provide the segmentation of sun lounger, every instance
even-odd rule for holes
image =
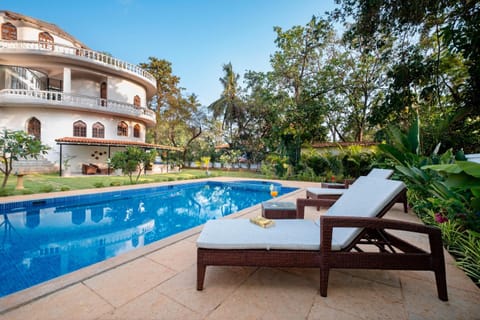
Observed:
[[[255,266],[278,267],[308,267],[320,269],[320,295],[327,296],[329,270],[333,268],[353,268],[411,270],[429,270],[435,273],[437,284],[438,297],[442,300],[448,300],[447,292],[443,251],[440,231],[436,228],[417,224],[381,218],[407,190],[402,182],[391,180],[360,177],[328,211],[317,221],[300,219],[282,220],[275,220],[275,225],[270,228],[262,228],[252,223],[247,219],[225,219],[211,220],[206,223],[197,241],[197,290],[203,290],[206,266]],[[429,252],[416,247],[388,233],[386,229],[395,229],[427,234],[431,245]],[[318,200],[310,199],[297,199],[298,218],[303,218],[305,206],[316,206]],[[364,247],[373,247],[374,251]]]
[[[306,189],[306,197],[310,199],[322,199],[327,200],[322,202],[322,206],[326,207],[330,207],[345,191],[352,183],[336,184],[333,185],[329,183],[322,183],[320,187],[310,187]],[[385,179],[389,179],[393,175],[394,171],[390,169],[373,168],[368,174],[367,177],[374,178]],[[403,203],[404,207],[404,212],[407,213],[408,209],[407,198],[406,195],[397,201]],[[316,209],[319,210],[320,206]]]

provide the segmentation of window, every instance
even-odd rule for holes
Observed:
[[[86,137],[86,130],[87,126],[86,126],[85,122],[81,121],[76,121],[73,125],[73,135],[77,137]]]
[[[5,40],[17,40],[17,31],[16,27],[12,24],[7,22],[2,24],[2,39]]]
[[[37,118],[33,117],[28,121],[27,129],[27,133],[30,135],[34,136],[36,140],[40,140],[41,138],[41,124],[39,120]]]
[[[104,125],[103,125],[99,122],[97,122],[93,124],[92,129],[92,137],[95,138],[104,138],[104,131],[105,133]]]
[[[140,137],[140,133],[141,129],[139,124],[137,124],[134,126],[133,133],[133,134],[135,138],[139,138]]]
[[[104,82],[102,82],[100,86],[100,92],[101,106],[106,106],[107,104],[107,84]]]
[[[121,121],[123,122],[119,122],[117,126],[117,135],[120,136],[128,136],[128,126],[125,122]]]
[[[134,98],[134,106],[139,108],[141,104],[141,100],[139,96],[137,95],[135,95]]]
[[[53,46],[54,40],[52,36],[47,32],[42,32],[40,33],[39,34],[38,39],[40,43],[40,48],[48,49],[53,50]]]

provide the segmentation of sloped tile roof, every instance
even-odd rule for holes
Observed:
[[[179,151],[183,151],[183,149],[178,147],[146,143],[137,141],[121,140],[106,139],[96,138],[74,137],[62,137],[54,140],[58,143],[56,144],[81,145],[109,146],[119,146],[117,147],[126,146],[134,146],[146,148],[160,149],[164,150]]]

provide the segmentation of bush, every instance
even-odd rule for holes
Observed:
[[[313,150],[308,151],[302,154],[301,169],[297,171],[297,176],[300,180],[321,181],[341,181],[347,178],[355,178],[361,175],[365,175],[371,170],[372,164],[377,159],[377,155],[374,151],[361,149],[362,148],[354,146],[345,149],[341,149],[338,153],[328,152],[323,154],[319,154]]]
[[[40,189],[41,192],[48,193],[52,192],[54,189],[55,188],[51,185],[44,185],[46,186],[42,186]]]

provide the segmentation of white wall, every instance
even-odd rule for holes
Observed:
[[[108,99],[114,100],[131,104],[133,104],[134,96],[137,95],[141,98],[141,106],[146,106],[146,93],[145,89],[141,86],[133,82],[118,78],[112,77],[108,77]]]
[[[56,144],[55,139],[66,137],[73,137],[73,123],[78,120],[85,122],[87,126],[87,138],[92,138],[92,125],[97,121],[101,123],[105,126],[105,139],[121,140],[145,142],[145,132],[146,128],[144,124],[139,122],[124,118],[105,114],[90,112],[82,112],[44,107],[39,106],[26,108],[15,107],[11,108],[1,108],[2,112],[0,119],[0,129],[5,127],[11,130],[27,130],[27,121],[32,117],[36,117],[41,123],[41,137],[42,143],[48,145],[51,149],[46,157],[53,162],[58,161],[59,157],[59,146]],[[125,121],[129,127],[129,137],[117,136],[117,125],[119,121]],[[141,134],[139,138],[133,138],[133,126],[139,123],[141,130]]]
[[[74,94],[84,95],[94,97],[100,97],[100,85],[101,84],[96,81],[87,79],[76,78],[72,78],[71,85],[71,93]]]

